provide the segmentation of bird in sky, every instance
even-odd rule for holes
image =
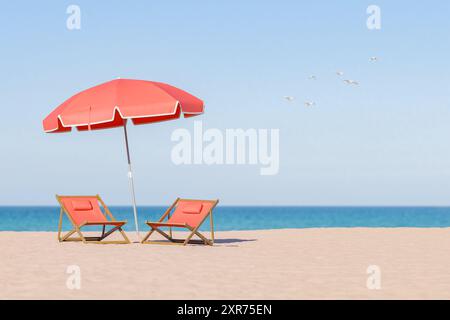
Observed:
[[[285,99],[289,102],[295,101],[294,100],[295,98],[291,96],[284,96],[284,100]]]
[[[359,82],[358,81],[346,79],[347,80],[343,80],[343,82],[349,85],[359,85]]]
[[[344,74],[344,72],[340,71],[338,71],[335,73],[339,76],[345,75]]]
[[[371,56],[369,60],[372,62],[374,62],[378,61],[378,57],[374,56],[372,56],[372,58]]]
[[[307,78],[311,80],[315,80],[318,78],[314,75],[312,75]]]
[[[316,105],[316,103],[312,101],[305,101],[304,104],[306,107],[311,107]]]

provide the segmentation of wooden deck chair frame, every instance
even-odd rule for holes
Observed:
[[[123,224],[118,226],[117,223],[126,223],[126,221],[117,221],[99,195],[98,194],[94,196],[66,196],[56,195],[56,198],[60,205],[60,214],[58,228],[58,238],[59,242],[71,242],[82,241],[83,243],[106,244],[127,244],[131,243],[122,228]],[[80,198],[85,198],[87,197],[96,198],[104,209],[105,213],[111,220],[104,222],[85,222],[78,226],[73,220],[69,212],[60,198],[71,198],[75,199]],[[102,234],[98,237],[88,237],[83,235],[81,228],[87,226],[102,226]],[[62,221],[65,213],[73,226],[73,229],[66,233],[65,235],[61,236],[62,230]],[[124,240],[116,240],[104,241],[104,239],[116,231],[120,232]],[[110,231],[105,232],[108,225],[115,226]],[[79,237],[70,237],[76,233]]]
[[[188,199],[177,198],[171,206],[167,209],[158,222],[154,222],[146,221],[146,223],[151,229],[140,242],[143,244],[152,244],[175,245],[202,244],[213,246],[214,242],[213,210],[220,200],[210,200]],[[210,202],[213,204],[209,212],[195,228],[187,224],[181,224],[165,223],[163,222],[165,218],[170,218],[170,214],[173,209],[178,203],[179,201],[206,202]],[[173,238],[172,229],[173,227],[189,229],[190,232],[186,239],[179,239]],[[209,239],[199,232],[200,227],[209,216],[210,220],[210,229],[211,239]],[[156,231],[170,242],[156,241],[148,241],[149,237]],[[169,227],[169,234],[160,229],[160,227]],[[199,240],[194,240],[190,239],[195,235],[201,239]],[[149,224],[157,224],[157,226],[153,226]]]

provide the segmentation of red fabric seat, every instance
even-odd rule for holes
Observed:
[[[186,224],[193,228],[198,227],[203,221],[213,207],[214,203],[210,201],[190,200],[179,200],[178,204],[173,213],[167,222],[174,224]]]
[[[107,222],[108,220],[102,211],[99,205],[97,198],[93,196],[87,197],[79,197],[75,198],[71,197],[60,197],[63,204],[74,223],[79,226],[85,223],[94,222]]]

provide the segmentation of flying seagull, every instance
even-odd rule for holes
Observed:
[[[344,74],[344,72],[340,71],[338,71],[335,73],[339,76],[345,75]]]
[[[284,96],[284,100],[285,99],[289,102],[295,101],[294,100],[295,98],[291,96]]]
[[[372,58],[371,56],[369,60],[373,62],[374,62],[378,61],[378,57],[374,56],[372,56]]]
[[[314,75],[312,75],[307,78],[311,80],[315,80],[318,78]]]
[[[347,79],[342,81],[349,85],[359,85],[359,82],[358,82],[354,80],[349,80]]]
[[[316,103],[312,101],[305,101],[304,104],[306,107],[311,107],[316,105]]]

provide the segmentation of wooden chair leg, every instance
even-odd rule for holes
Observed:
[[[196,230],[195,235],[196,235],[201,239],[203,240],[206,245],[211,245],[212,247],[213,243],[212,241],[208,239],[199,232],[197,231]]]
[[[214,231],[213,214],[211,210],[210,212],[210,225],[211,237],[211,241],[213,245],[214,243],[214,239],[215,241],[214,235]]]
[[[64,212],[63,208],[61,207],[60,211],[60,215],[58,225],[58,238],[59,242],[70,241],[81,241],[85,242],[86,241],[84,237],[78,227],[75,226],[74,229],[71,230],[61,237],[62,227],[62,223]],[[79,238],[72,239],[68,238],[75,233],[79,234]]]
[[[187,237],[183,243],[183,245],[187,245],[196,232],[197,230],[198,229],[191,230],[193,229],[189,228],[191,231],[191,232],[188,237]]]
[[[99,241],[101,241],[106,238],[113,233],[117,231],[119,231],[124,239],[126,243],[131,243],[129,239],[126,235],[122,228],[123,227],[117,226],[115,227],[106,232],[105,231],[106,227],[104,224],[102,227],[102,234],[100,238],[101,240]],[[115,241],[108,241],[108,243],[122,243],[122,241],[117,242]]]
[[[60,212],[60,214],[58,226],[58,235],[57,235],[59,242],[63,241],[61,239],[62,223],[63,215],[63,210],[61,207]]]
[[[106,233],[102,232],[102,234],[101,238],[103,239],[107,237],[113,233],[121,228],[121,227],[116,226],[116,227],[113,228],[107,232]],[[105,228],[103,225],[103,229]]]
[[[158,228],[156,228],[152,227],[152,228],[143,239],[141,242],[141,243],[145,243],[148,239],[155,231],[161,235],[168,240],[172,242],[174,242],[174,239],[169,235],[163,231]]]
[[[80,228],[78,227],[76,227],[76,231],[80,237],[83,243],[86,243],[86,240],[84,236],[81,232]]]
[[[148,240],[148,239],[153,233],[155,231],[153,227],[144,237],[141,241],[141,243],[143,243]]]
[[[76,233],[76,230],[74,229],[70,231],[63,236],[60,241],[62,242],[67,240],[72,234]]]
[[[156,233],[157,232],[170,241],[174,240],[173,239],[173,238],[163,231],[158,228],[155,228]]]
[[[121,234],[127,243],[131,243],[131,242],[128,237],[127,237],[125,232],[124,232],[122,228],[119,228],[119,230]]]
[[[101,238],[103,239],[108,235],[105,235],[105,228],[106,230],[105,225],[103,225],[102,228],[102,233]]]
[[[113,228],[107,232],[105,234],[105,226],[103,226],[103,229],[101,238],[102,240],[104,239],[116,231],[119,231],[123,237],[126,242],[130,243],[130,241],[123,230],[122,227],[117,226]]]

